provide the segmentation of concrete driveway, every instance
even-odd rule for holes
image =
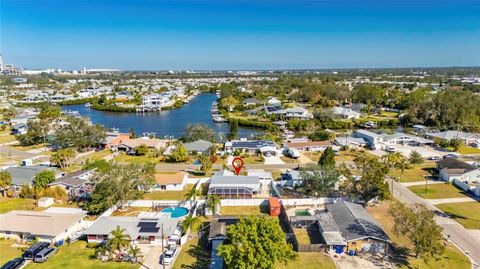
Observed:
[[[395,268],[384,264],[378,266],[367,260],[356,256],[350,256],[343,254],[341,255],[331,255],[332,258],[335,263],[336,267],[339,269],[374,269]]]
[[[267,157],[264,157],[264,164],[269,165],[284,164],[284,163],[280,158],[279,156],[271,156]]]

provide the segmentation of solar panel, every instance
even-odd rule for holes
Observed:
[[[157,224],[157,222],[139,222],[137,226],[138,227],[155,227]]]
[[[141,233],[156,233],[158,232],[160,228],[158,227],[141,227],[139,231]]]

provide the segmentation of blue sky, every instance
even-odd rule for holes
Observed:
[[[462,66],[480,65],[480,1],[334,1],[172,1],[50,1],[0,0],[0,49],[5,62],[26,68],[45,68],[50,67],[67,69],[94,68],[118,68],[124,70],[228,69],[346,68],[369,67]]]

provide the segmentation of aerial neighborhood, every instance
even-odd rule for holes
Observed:
[[[0,78],[1,133],[0,144],[0,263],[16,268],[58,268],[78,263],[87,268],[190,268],[349,268],[404,268],[424,268],[435,263],[441,268],[470,268],[480,256],[474,249],[462,248],[465,239],[480,243],[476,230],[480,229],[480,81],[477,68],[458,76],[448,69],[412,70],[386,70],[373,74],[361,70],[307,73],[296,71],[274,72],[198,72],[132,73],[115,70],[50,71],[33,74],[9,67]],[[455,110],[460,106],[469,106],[471,110]]]

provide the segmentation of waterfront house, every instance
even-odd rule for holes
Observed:
[[[198,153],[206,155],[208,155],[209,151],[209,148],[213,146],[214,144],[208,141],[202,140],[198,140],[193,142],[187,143],[182,143],[182,145],[186,148],[188,153],[191,154],[195,152],[198,154]]]
[[[243,100],[243,105],[246,106],[256,106],[262,104],[262,102],[256,98],[247,98]]]
[[[257,194],[261,191],[261,185],[260,180],[258,176],[224,176],[221,172],[217,172],[211,177],[208,192],[209,195],[217,195],[223,198],[251,198]]]
[[[162,236],[164,246],[168,245],[169,238],[177,236],[181,234],[181,230],[178,226],[179,220],[165,216],[159,217],[150,217],[146,218],[138,217],[124,217],[102,216],[91,225],[83,234],[86,234],[88,243],[104,243],[109,239],[110,233],[118,227],[125,230],[125,234],[129,237],[132,244],[157,245],[162,245]],[[163,237],[162,234],[162,226],[163,228]]]
[[[307,141],[305,142],[295,142],[285,143],[284,146],[287,149],[295,149],[301,151],[323,151],[328,147],[336,147],[329,141]]]
[[[384,253],[388,252],[390,240],[379,223],[369,215],[362,205],[357,204],[345,201],[339,201],[332,204],[326,204],[326,208],[327,210],[335,221],[341,233],[344,240],[347,244],[343,251],[349,252],[351,251],[360,252],[374,252]]]
[[[272,141],[268,140],[253,140],[241,139],[239,140],[233,140],[225,142],[225,151],[229,153],[233,153],[234,151],[239,150],[243,152],[247,152],[251,154],[255,154],[260,152],[260,148],[265,147],[272,147],[276,148],[276,144]]]
[[[285,118],[290,119],[294,118],[299,119],[309,119],[313,118],[313,115],[306,109],[302,107],[294,107],[292,108],[282,109],[269,112],[269,113],[266,114],[271,114],[278,115]]]
[[[102,148],[109,149],[109,148],[113,148],[119,145],[123,142],[129,140],[130,140],[130,135],[125,133],[113,132],[108,132],[107,131],[105,140],[102,144]]]
[[[480,169],[475,166],[459,160],[452,158],[446,158],[437,162],[436,165],[438,170],[438,174],[439,178],[447,182],[451,182],[456,179],[462,182],[467,183],[480,182]]]
[[[187,182],[188,177],[187,173],[183,172],[169,173],[161,173],[159,172],[155,174],[155,183],[154,190],[178,191],[182,191],[184,189]]]
[[[144,138],[133,138],[135,139],[130,139],[123,141],[115,147],[118,150],[127,152],[129,154],[133,154],[135,153],[135,149],[141,146],[141,145],[145,145],[150,149],[156,149],[165,148],[167,144],[165,140],[156,139]]]
[[[45,212],[27,211],[20,211],[14,210],[0,215],[0,238],[12,239],[15,240],[32,239],[36,238],[40,241],[44,241],[53,243],[66,239],[87,226],[83,220],[86,215],[84,211],[75,211],[75,213],[55,213],[44,211]]]

